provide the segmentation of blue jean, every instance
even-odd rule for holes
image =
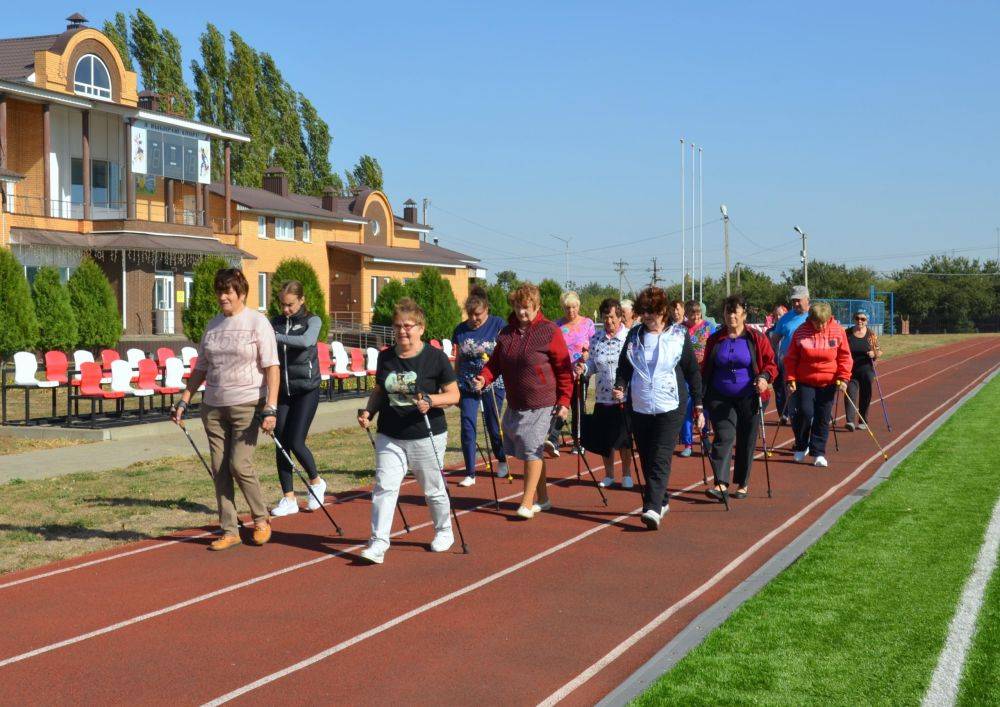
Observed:
[[[776,361],[778,369],[778,376],[773,382],[775,403],[778,414],[793,418],[796,412],[797,406],[797,395],[788,396],[787,391],[783,365],[781,357],[777,357]]]
[[[477,449],[477,421],[480,414],[480,396],[472,392],[461,391],[460,403],[461,435],[462,450],[468,476],[475,476]],[[493,453],[500,462],[507,461],[500,439],[499,422],[505,395],[505,391],[501,389],[496,391],[495,405],[493,390],[486,390],[482,396],[483,409],[485,413],[487,428]]]
[[[686,446],[693,446],[693,399],[689,394],[687,402],[685,415],[681,430],[680,437],[681,442]],[[706,417],[706,424],[705,431],[707,434],[708,422]]]
[[[793,427],[795,434],[795,451],[803,451],[808,449],[811,456],[824,456],[829,433],[831,413],[837,388],[834,384],[820,388],[799,383],[797,390],[798,409],[793,420]]]

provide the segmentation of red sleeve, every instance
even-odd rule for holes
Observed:
[[[778,373],[774,351],[766,336],[762,335],[757,335],[758,353],[760,357],[759,368],[759,372],[762,374],[766,373],[772,382],[777,378]]]
[[[799,343],[801,339],[798,328],[792,336],[792,340],[790,344],[784,360],[785,381],[792,382],[797,379],[797,368],[799,361]]]
[[[849,345],[845,331],[841,328],[838,345],[837,356],[837,371],[836,378],[845,382],[850,381],[853,368],[853,359],[851,355]]]
[[[572,367],[569,353],[563,335],[557,327],[553,332],[549,345],[548,356],[556,382],[557,405],[569,407],[573,389]]]

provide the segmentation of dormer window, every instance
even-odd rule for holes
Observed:
[[[101,59],[94,55],[88,54],[81,58],[77,65],[74,76],[74,93],[110,100],[111,96],[111,83],[108,69]]]

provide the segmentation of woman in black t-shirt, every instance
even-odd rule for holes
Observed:
[[[401,483],[407,471],[412,471],[423,489],[435,529],[431,550],[440,553],[450,548],[454,541],[451,525],[449,502],[442,470],[448,432],[443,408],[459,403],[460,395],[454,369],[443,351],[424,344],[421,339],[425,324],[425,312],[412,300],[404,297],[395,306],[393,322],[397,345],[381,352],[378,359],[375,387],[366,407],[358,416],[359,424],[367,430],[374,415],[378,413],[378,433],[376,437],[376,478],[373,492],[372,537],[360,556],[370,563],[381,564],[388,549],[392,521]],[[424,415],[430,420],[433,442],[429,437]]]
[[[855,404],[862,417],[867,420],[875,375],[874,362],[881,354],[878,344],[878,337],[868,326],[868,316],[865,311],[860,310],[854,314],[854,325],[846,332],[853,363],[852,376],[847,389],[847,394]],[[851,431],[864,428],[864,423],[859,420],[855,422],[857,411],[845,400],[846,428]]]

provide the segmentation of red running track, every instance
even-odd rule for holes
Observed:
[[[313,512],[274,520],[273,542],[263,548],[244,547],[218,554],[204,552],[210,536],[192,530],[181,539],[151,541],[0,578],[0,699],[1,703],[114,702],[201,704],[216,701],[446,704],[483,702],[512,704],[593,703],[613,689],[699,614],[753,572],[877,469],[881,459],[867,434],[840,432],[841,453],[831,452],[829,469],[791,464],[789,431],[783,428],[771,465],[774,499],[766,498],[762,462],[755,464],[751,499],[732,502],[732,512],[704,497],[699,458],[675,459],[670,487],[677,497],[659,532],[645,532],[635,515],[641,504],[636,492],[611,489],[606,509],[592,485],[575,480],[575,457],[566,454],[549,468],[555,509],[528,522],[513,519],[521,483],[498,485],[507,499],[497,514],[486,477],[470,490],[451,485],[472,554],[427,552],[432,533],[415,484],[403,488],[413,534],[398,534],[383,566],[360,565],[355,558],[368,533],[370,505],[357,493],[332,508],[350,537],[332,539],[327,519]],[[873,429],[892,454],[1000,364],[1000,336],[967,341],[895,359],[879,369],[895,433],[887,434],[876,403],[871,408]]]

